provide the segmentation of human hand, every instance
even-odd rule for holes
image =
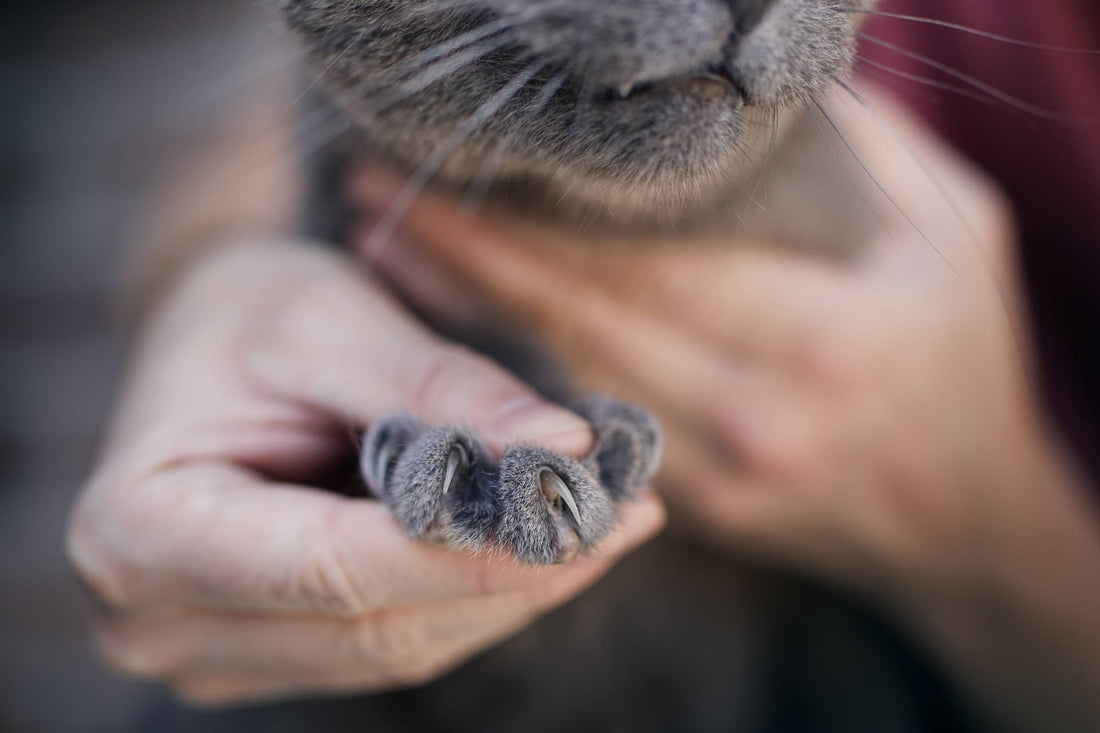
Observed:
[[[266,242],[223,247],[199,262],[157,311],[137,352],[102,459],[75,508],[69,534],[69,551],[77,571],[110,610],[98,633],[105,657],[125,672],[169,682],[182,697],[200,703],[226,703],[313,693],[357,692],[420,684],[441,674],[575,595],[602,575],[620,556],[653,535],[662,523],[662,509],[652,496],[624,508],[622,525],[595,554],[559,568],[524,568],[504,559],[476,558],[409,541],[382,505],[309,488],[349,449],[348,433],[392,412],[413,412],[432,422],[463,422],[480,431],[491,448],[525,439],[565,453],[583,454],[592,438],[581,418],[539,400],[527,387],[482,357],[441,340],[417,323],[350,262],[320,248]]]
[[[437,198],[424,195],[408,214],[396,244],[370,252],[377,267],[424,307],[443,313],[449,305],[443,289],[425,284],[447,280],[463,302],[506,313],[542,335],[589,385],[639,401],[657,412],[666,428],[667,448],[662,484],[671,507],[726,542],[866,590],[881,600],[902,606],[915,596],[992,584],[1042,564],[1029,546],[1042,521],[1075,514],[1082,497],[1048,490],[1048,465],[1059,460],[1033,398],[1017,285],[1011,268],[1013,232],[1008,211],[992,185],[881,97],[872,94],[872,104],[887,127],[851,103],[831,105],[830,113],[898,208],[866,188],[885,226],[860,262],[843,264],[714,236],[701,241],[592,242],[486,216],[474,218]],[[371,211],[384,211],[401,184],[371,171],[356,183],[358,199]]]

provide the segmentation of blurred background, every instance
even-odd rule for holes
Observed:
[[[214,0],[43,0],[4,4],[0,17],[0,408],[0,731],[107,731],[127,729],[158,693],[110,674],[96,659],[88,643],[87,626],[92,610],[66,566],[63,539],[68,507],[90,466],[120,375],[123,352],[118,301],[133,235],[160,182],[220,121],[236,88],[269,69],[255,63],[272,39],[274,24],[249,3]]]
[[[0,8],[0,731],[133,731],[165,698],[156,688],[126,681],[104,669],[89,646],[87,628],[94,610],[75,582],[64,555],[64,531],[70,504],[92,463],[123,365],[124,347],[118,303],[135,234],[162,184],[226,120],[236,95],[268,74],[285,71],[275,22],[251,0],[36,0]],[[1094,358],[1081,355],[1100,328],[1066,292],[1096,293],[1089,271],[1036,246],[1023,250],[1042,337],[1075,345],[1070,357],[1046,365],[1049,384],[1082,384],[1087,404],[1071,389],[1063,399],[1051,389],[1054,409],[1067,425],[1088,406],[1100,404]],[[1092,211],[1094,190],[1080,184],[1091,205],[1078,205],[1055,185],[1044,198],[1029,189],[1038,181],[1071,179],[1077,167],[1041,153],[1053,174],[1038,175],[1036,166],[1017,166],[1028,179],[1019,183],[995,166],[1005,159],[1000,141],[1042,140],[1050,128],[1019,114],[992,131],[981,127],[954,139],[1028,204],[1019,210],[1029,242],[1045,244],[1056,222],[1058,236],[1090,232],[1079,211]],[[910,97],[944,133],[980,108],[943,104],[944,95],[913,84]],[[1026,80],[1047,73],[1034,61],[1049,58],[1020,52],[1013,89],[1043,90]],[[1099,427],[1090,422],[1077,432],[1082,458],[1100,471]],[[962,36],[954,56],[963,68],[980,74],[981,54],[967,60],[973,41]],[[922,0],[909,4],[946,14],[953,3]],[[1007,28],[1009,35],[1031,36],[1029,28]],[[890,60],[901,70],[907,61]]]

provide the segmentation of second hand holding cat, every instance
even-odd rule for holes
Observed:
[[[263,238],[228,242],[191,266],[149,319],[104,454],[74,513],[69,538],[70,555],[81,577],[110,609],[98,632],[105,658],[125,673],[168,682],[184,699],[209,705],[324,693],[376,691],[425,683],[519,630],[594,582],[621,556],[660,530],[662,510],[652,495],[624,508],[623,522],[594,555],[557,568],[526,569],[506,558],[476,558],[409,541],[383,504],[322,492],[311,484],[349,447],[348,431],[400,410],[431,420],[468,424],[493,447],[524,438],[566,453],[584,453],[593,439],[581,418],[541,401],[528,388],[487,360],[430,334],[349,261],[325,249]]]
[[[889,103],[871,95],[878,120],[853,105],[830,112],[892,201],[880,211],[884,227],[858,263],[829,262],[715,235],[697,241],[597,242],[486,216],[475,217],[434,196],[423,196],[407,217],[398,241],[379,252],[374,265],[424,308],[445,315],[437,288],[426,298],[423,276],[448,274],[452,293],[462,292],[465,313],[504,313],[538,333],[569,363],[584,386],[614,392],[654,409],[666,429],[666,460],[659,482],[674,514],[722,542],[854,588],[916,628],[952,665],[978,698],[993,699],[998,715],[1062,709],[1070,720],[1100,678],[1093,656],[1100,646],[1089,611],[1100,600],[1089,590],[1100,567],[1100,541],[1079,478],[1045,419],[1035,393],[1012,258],[1012,219],[993,186]],[[357,179],[357,196],[369,210],[383,210],[399,185],[375,170]],[[1038,653],[1019,639],[1048,638],[1052,647]],[[1001,628],[1005,608],[1013,608],[1010,628]]]

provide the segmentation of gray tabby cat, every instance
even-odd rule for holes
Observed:
[[[410,172],[414,186],[427,183],[460,196],[487,191],[489,204],[543,218],[549,226],[600,226],[619,230],[692,227],[747,228],[759,238],[843,252],[869,222],[866,204],[853,198],[849,173],[823,146],[811,121],[815,99],[848,73],[854,56],[855,24],[872,0],[274,0],[312,59],[314,77],[357,121],[354,136],[369,155]],[[667,731],[671,730],[959,731],[954,707],[935,674],[893,630],[831,590],[754,567],[735,555],[673,533],[631,554],[585,594],[453,674],[416,690],[242,712],[214,730]],[[555,563],[593,546],[614,522],[618,506],[654,473],[660,452],[660,429],[643,409],[601,398],[580,402],[529,367],[548,363],[529,359],[512,370],[592,421],[598,439],[594,452],[580,461],[520,445],[497,460],[468,429],[427,425],[401,414],[372,426],[363,444],[362,471],[372,491],[387,502],[410,536],[460,547],[504,550],[529,563]],[[469,340],[483,350],[501,345],[492,333],[487,342]],[[767,197],[768,213],[753,204],[757,194]]]
[[[853,0],[281,0],[282,15],[303,41],[328,90],[350,111],[372,155],[458,191],[491,174],[495,204],[618,228],[694,227],[740,221],[760,236],[835,248],[857,239],[850,228],[860,217],[836,216],[840,206],[826,194],[847,189],[823,184],[812,156],[773,154],[766,169],[751,163],[781,135],[790,139],[787,110],[812,101],[848,72],[854,55],[854,17],[867,3]],[[503,549],[526,563],[557,563],[596,545],[614,524],[617,506],[649,481],[659,463],[660,428],[644,410],[604,399],[578,406],[597,432],[597,447],[583,462],[526,446],[512,446],[498,463],[472,432],[452,426],[430,427],[402,415],[373,426],[364,445],[363,472],[371,492],[388,503],[410,536],[460,548]],[[745,204],[765,184],[769,193],[769,212]],[[807,180],[818,188],[812,196],[803,195]]]

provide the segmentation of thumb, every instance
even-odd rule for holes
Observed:
[[[250,336],[244,352],[244,369],[263,389],[276,392],[283,398],[308,404],[363,426],[397,412],[413,413],[430,424],[458,423],[479,431],[491,449],[500,451],[507,442],[535,443],[566,454],[580,455],[591,448],[592,436],[588,424],[577,415],[540,398],[535,391],[489,359],[439,337],[406,312],[379,284],[358,272],[352,264],[340,262],[326,277],[308,282],[280,299]]]

